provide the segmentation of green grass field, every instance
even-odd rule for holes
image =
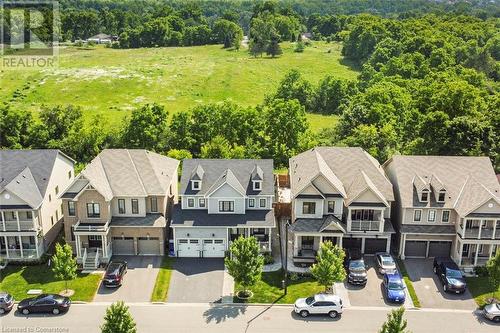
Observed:
[[[316,42],[302,53],[293,52],[294,45],[290,43],[283,43],[283,56],[273,59],[265,57],[261,58],[252,58],[246,50],[230,51],[222,49],[220,45],[170,48],[152,48],[121,50],[105,48],[101,46],[87,49],[72,47],[65,47],[60,50],[59,68],[54,69],[15,71],[0,71],[0,100],[7,102],[13,107],[23,110],[38,111],[42,105],[74,104],[82,107],[87,118],[96,115],[107,118],[107,123],[114,126],[133,109],[144,104],[156,102],[163,105],[172,113],[191,108],[201,103],[231,100],[243,106],[255,105],[262,102],[264,96],[274,91],[278,83],[290,69],[298,69],[306,78],[315,84],[328,73],[340,78],[354,79],[358,73],[342,62],[341,44]],[[331,126],[337,118],[317,115],[310,115],[311,127],[315,129]]]

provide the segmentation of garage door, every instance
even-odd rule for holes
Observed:
[[[225,253],[225,243],[223,239],[218,240],[206,239],[204,240],[203,241],[203,257],[212,258],[220,258],[224,257]]]
[[[200,257],[201,244],[199,239],[178,239],[177,244],[177,256],[182,257]]]
[[[378,252],[384,252],[386,251],[387,239],[382,239],[366,238],[365,241],[365,254],[374,254]]]
[[[429,251],[428,256],[431,257],[449,257],[450,255],[451,248],[452,242],[438,241],[431,241],[429,245]]]
[[[405,244],[405,256],[408,257],[425,257],[426,255],[427,243],[426,241],[415,241],[407,240]]]
[[[135,255],[134,245],[134,241],[133,237],[113,237],[112,244],[113,254],[120,255]]]
[[[361,238],[343,238],[342,241],[343,248],[348,249],[354,248],[361,249]]]
[[[160,245],[159,238],[155,237],[145,238],[140,237],[139,239],[138,237],[138,254],[141,255],[160,255]]]

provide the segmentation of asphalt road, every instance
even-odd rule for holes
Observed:
[[[266,306],[211,306],[207,304],[137,304],[130,305],[132,315],[137,322],[138,332],[174,332],[179,333],[190,332],[244,333],[297,332],[351,332],[356,333],[369,332],[376,333],[386,318],[388,308],[369,308],[353,307],[345,311],[341,319],[333,320],[326,317],[314,317],[303,319],[293,314],[291,306],[275,306],[270,308]],[[98,332],[107,304],[103,303],[82,304],[74,304],[68,313],[58,316],[32,315],[28,317],[13,312],[0,318],[1,332],[66,332],[73,333],[82,332],[87,333]],[[408,310],[405,316],[408,321],[408,327],[413,333],[428,332],[446,332],[462,333],[500,332],[500,326],[483,320],[480,316],[466,310]]]

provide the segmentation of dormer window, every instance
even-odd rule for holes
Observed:
[[[192,190],[200,190],[201,186],[201,181],[197,180],[192,180],[191,182],[192,186]]]
[[[440,191],[438,194],[438,200],[436,201],[440,202],[444,202],[445,200],[446,192],[444,191]]]
[[[429,200],[429,192],[427,190],[423,190],[421,194],[421,198],[420,201],[423,202],[428,202]]]
[[[258,191],[260,191],[262,188],[262,181],[253,181],[253,190]]]

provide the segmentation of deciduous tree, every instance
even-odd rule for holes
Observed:
[[[52,257],[52,270],[57,278],[65,281],[65,286],[66,292],[68,289],[68,281],[77,278],[77,265],[76,260],[73,256],[72,248],[69,244],[65,244],[61,246],[58,242],[55,248],[55,253]]]
[[[101,327],[101,333],[136,333],[137,331],[136,325],[130,313],[128,308],[122,300],[118,302],[114,303],[107,308],[106,313],[104,319],[104,323]]]
[[[343,249],[337,246],[334,246],[332,242],[328,241],[322,243],[319,251],[316,257],[317,262],[311,267],[311,272],[314,277],[321,285],[325,286],[325,291],[336,282],[340,282],[344,280],[346,276],[346,272],[343,265],[344,261],[345,253]]]

